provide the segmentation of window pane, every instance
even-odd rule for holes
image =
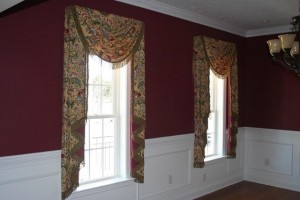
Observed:
[[[103,178],[103,166],[102,168],[103,160],[103,149],[97,149],[95,150],[91,150],[90,153],[90,178],[93,179],[98,179]]]
[[[105,118],[107,119],[103,119],[104,127],[104,136],[107,137],[113,137],[114,135],[114,129],[115,119],[113,118]]]
[[[86,165],[80,172],[80,181],[89,181],[104,178],[109,176],[113,176],[115,172],[115,154],[114,156],[115,150],[115,132],[114,134],[115,128],[115,118],[102,118],[100,119],[88,119],[86,126],[86,139],[85,148],[87,149],[85,155],[85,161]]]
[[[101,79],[101,62],[97,56],[90,56],[89,59],[89,76],[88,76],[89,78],[88,83],[91,84],[101,84],[102,80]]]
[[[113,114],[114,110],[113,109],[113,97],[114,99],[113,90],[113,73],[112,66],[110,63],[103,61],[102,64],[102,114],[104,115],[109,114]]]
[[[101,105],[102,95],[101,86],[94,85],[90,85],[89,87],[88,96],[88,116],[93,116],[102,114],[101,113]]]
[[[89,157],[89,151],[85,151],[85,163],[84,168],[83,166],[80,170],[79,177],[79,182],[81,182],[88,181],[90,177],[89,170],[89,166],[90,168],[89,162],[90,158]]]
[[[206,155],[211,155],[215,154],[215,134],[208,134],[207,137],[207,145],[205,151]]]
[[[102,119],[90,119],[90,149],[101,148],[103,147],[103,142],[102,125]]]
[[[112,65],[110,63],[103,61],[102,62],[102,68],[101,66],[102,74],[102,84],[105,85],[112,85],[113,77],[112,69]]]
[[[210,86],[209,84],[210,92],[210,110],[215,110],[215,79],[218,77],[215,77],[214,72],[213,74],[212,70],[210,70]]]
[[[102,89],[102,113],[103,115],[108,114],[113,114],[113,95],[112,86],[110,85],[108,86],[103,86]]]
[[[114,162],[114,155],[115,139],[114,134],[115,134],[114,130],[115,124],[115,119],[111,118],[107,118],[109,119],[103,119],[104,135],[104,140],[103,144],[104,148],[104,176],[110,176],[114,174],[114,167],[115,169]]]
[[[90,120],[87,120],[85,127],[85,142],[84,146],[85,150],[89,149],[90,147]]]
[[[208,128],[207,133],[215,133],[216,129],[215,131],[216,125],[216,115],[215,117],[216,113],[214,112],[210,112],[208,120]]]
[[[104,167],[103,175],[104,177],[113,176],[114,174],[115,169],[114,160],[115,160],[114,155],[114,145],[110,145],[113,144],[108,142],[106,143],[105,143],[103,151],[104,151],[104,161],[103,165]]]

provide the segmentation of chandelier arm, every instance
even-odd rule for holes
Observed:
[[[298,74],[300,73],[299,69],[298,69],[294,67],[289,64],[287,64],[284,60],[277,58],[279,57],[273,56],[273,59],[274,63],[282,67],[287,70]]]
[[[288,53],[285,52],[283,56],[283,59],[285,63],[288,67],[289,68],[295,70],[296,70],[296,62],[294,58]]]

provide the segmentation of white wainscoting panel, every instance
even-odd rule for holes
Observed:
[[[178,198],[178,200],[187,200],[187,199],[191,200],[196,198],[202,196],[236,183],[243,181],[244,171],[244,158],[243,160],[244,153],[244,129],[240,127],[237,139],[237,155],[235,159],[227,159],[226,157],[222,157],[214,160],[206,161],[204,168],[198,169],[192,169],[191,178],[191,185],[185,193],[186,195],[181,198]]]
[[[249,163],[251,168],[280,174],[288,175],[292,176],[292,167],[293,145],[291,144],[277,143],[262,141],[252,140],[250,141],[249,142],[250,158]]]
[[[204,168],[193,168],[193,156],[194,134],[187,134],[168,137],[164,137],[146,140],[145,157],[145,184],[136,184],[132,179],[103,186],[75,191],[67,200],[96,200],[100,199],[113,200],[191,200],[243,180],[244,164],[243,156],[244,154],[244,131],[242,128],[238,136],[237,159],[228,159],[225,157],[218,157],[207,161]],[[17,200],[21,199],[40,200],[61,200],[61,174],[60,151],[45,152],[5,157],[0,157],[0,200]],[[297,173],[299,176],[299,169]]]
[[[53,151],[49,152],[46,152],[12,156],[4,157],[0,157],[0,199],[7,200],[14,200],[25,199],[36,200],[40,199],[47,200],[57,200],[61,199],[60,169],[60,151]]]
[[[239,128],[237,152],[237,159],[228,159],[225,157],[220,157],[206,161],[205,167],[200,169],[193,168],[193,152],[194,134],[187,134],[168,137],[164,137],[146,140],[145,157],[145,184],[136,184],[132,180],[128,180],[101,187],[80,191],[74,192],[68,200],[94,200],[98,199],[121,200],[191,200],[238,182],[245,180],[293,190],[300,191],[300,132],[296,131],[274,130],[270,129],[250,128]],[[60,151],[45,152],[5,157],[0,157],[0,200],[17,200],[21,199],[40,200],[61,200],[60,166]]]
[[[300,191],[299,163],[300,151],[300,132],[296,131],[275,130],[271,129],[249,128],[245,128],[245,166],[245,180],[256,182],[297,191]]]
[[[244,167],[244,137],[245,139],[244,134],[245,136],[244,132],[245,132],[243,128],[239,128],[239,132],[237,138],[237,150],[236,148],[237,155],[235,159],[228,159],[227,162],[227,172],[228,174],[233,173],[234,175],[237,171],[239,175],[241,172],[243,175]]]
[[[230,185],[243,180],[244,161],[243,160],[243,130],[238,137],[238,141],[237,159],[228,159],[225,157],[220,157],[207,161],[204,168],[198,169],[193,168],[193,154],[194,134],[189,134],[151,139],[146,141],[145,158],[145,183],[139,185],[139,200],[191,200]]]
[[[161,199],[161,194],[166,194],[166,193],[188,185],[190,184],[191,156],[191,147],[193,143],[193,135],[189,134],[190,135],[182,135],[170,137],[161,138],[157,139],[150,139],[146,141],[145,156],[145,180],[144,184],[140,184],[139,189],[139,199],[152,199],[156,198]]]

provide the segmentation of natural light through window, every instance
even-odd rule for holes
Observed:
[[[105,180],[121,176],[121,172],[127,171],[120,166],[126,166],[126,154],[128,151],[126,150],[127,121],[127,96],[127,67],[125,66],[120,69],[112,70],[112,64],[105,61],[96,56],[89,56],[88,90],[88,115],[85,129],[85,165],[80,171],[79,180],[81,184],[92,182]]]
[[[224,109],[226,109],[225,104],[225,91],[226,89],[225,84],[225,80],[217,77],[210,69],[210,113],[208,121],[207,139],[207,143],[205,151],[206,157],[220,155],[218,156],[222,156],[224,151],[224,140],[225,122],[224,120],[226,119],[224,113],[225,115]]]

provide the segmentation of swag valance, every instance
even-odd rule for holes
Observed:
[[[194,101],[194,107],[195,113],[194,118],[195,128],[194,157],[194,167],[204,167],[205,149],[207,142],[207,137],[208,119],[210,111],[209,77],[209,70],[211,69],[220,78],[228,78],[227,107],[228,135],[227,154],[230,158],[234,158],[236,155],[236,137],[238,130],[238,80],[237,65],[236,48],[235,44],[203,36],[196,36],[194,39],[193,71],[194,79],[194,92],[195,96]]]
[[[138,182],[144,182],[144,154],[145,122],[146,118],[145,107],[145,65],[144,42],[144,26],[142,22],[136,20],[123,17],[78,6],[71,6],[66,8],[65,15],[64,54],[64,73],[63,114],[62,121],[63,125],[62,132],[62,199],[66,199],[78,185],[78,178],[80,165],[84,160],[84,149],[85,121],[87,118],[87,88],[88,64],[87,59],[89,54],[94,54],[106,61],[113,63],[113,68],[118,68],[131,61],[131,118],[131,176]]]

